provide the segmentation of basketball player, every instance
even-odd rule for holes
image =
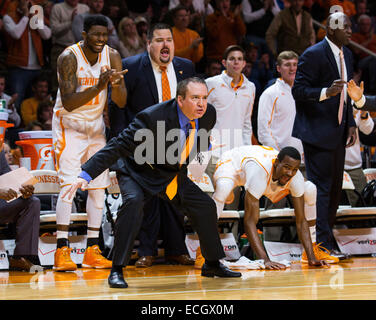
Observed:
[[[266,269],[285,269],[284,265],[270,260],[265,251],[257,233],[257,224],[259,217],[259,199],[264,195],[274,203],[279,201],[287,195],[291,195],[295,211],[297,232],[305,250],[302,255],[302,261],[313,266],[322,266],[328,263],[338,263],[338,258],[329,256],[320,246],[315,244],[316,194],[316,186],[309,181],[305,182],[301,173],[298,169],[301,161],[300,153],[294,147],[285,147],[279,152],[271,147],[259,146],[242,146],[225,152],[218,161],[214,177],[215,191],[212,197],[216,203],[218,217],[222,212],[225,202],[232,201],[232,190],[237,186],[243,186],[246,190],[245,202],[244,227],[253,250],[259,258],[264,260]],[[310,222],[310,227],[307,220]]]
[[[103,111],[106,103],[108,86],[111,85],[111,98],[119,107],[124,107],[126,99],[126,91],[123,76],[127,70],[122,71],[121,57],[117,51],[107,46],[108,34],[108,27],[106,18],[98,15],[90,15],[84,21],[83,41],[68,47],[59,57],[57,62],[59,87],[54,111],[52,129],[57,171],[59,176],[61,189],[56,208],[57,232],[57,249],[55,253],[54,267],[55,271],[73,271],[78,267],[71,259],[68,238],[72,200],[61,198],[65,191],[80,173],[82,164],[106,144],[105,135],[105,127],[103,119]],[[99,230],[101,223],[104,200],[104,190],[109,184],[108,170],[90,183],[86,208],[88,217],[87,246],[83,260],[82,266],[94,268],[111,268],[111,262],[102,256],[98,246]]]

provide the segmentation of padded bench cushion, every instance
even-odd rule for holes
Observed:
[[[262,211],[260,211],[260,220],[265,219],[275,218],[284,217],[295,217],[294,210],[295,209],[285,208],[283,209],[273,209]]]
[[[44,214],[40,216],[40,221],[41,223],[52,222],[56,222],[56,214],[54,213],[50,213],[48,214]],[[87,221],[87,214],[85,213],[72,213],[71,216],[71,221]]]

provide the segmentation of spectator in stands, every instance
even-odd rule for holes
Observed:
[[[49,37],[51,38],[44,40],[44,38],[42,43],[43,47],[43,51],[45,63],[45,68],[50,70],[51,69],[50,65],[51,65],[50,57],[51,57],[52,37]],[[54,2],[47,0],[39,4],[41,5],[43,9],[44,23],[46,25],[51,29],[50,24],[50,18],[53,5],[54,7]]]
[[[103,14],[110,18],[114,24],[116,31],[119,23],[124,16],[129,16],[129,14],[127,6],[126,1],[122,0],[106,0],[104,5]]]
[[[120,40],[119,52],[123,58],[135,55],[143,52],[147,49],[144,41],[139,35],[137,31],[136,25],[133,19],[129,17],[124,17],[120,22],[118,28],[118,32]]]
[[[42,131],[43,129],[43,125],[38,121],[34,121],[30,122],[25,128],[25,131]]]
[[[137,1],[133,0],[125,0],[126,5],[129,12],[128,16],[134,19],[138,16],[142,16],[144,17],[150,22],[153,15],[153,10],[154,6],[158,3],[156,1],[148,0]]]
[[[255,96],[255,85],[251,82],[242,74],[245,64],[245,52],[243,48],[237,45],[231,45],[224,51],[222,63],[225,69],[221,74],[205,80],[207,84],[209,93],[208,100],[215,108],[217,113],[217,120],[212,132],[213,144],[217,148],[212,150],[212,158],[207,167],[206,172],[212,180],[218,158],[222,153],[235,147],[252,144],[252,130],[251,117]],[[240,189],[238,189],[233,204],[228,208],[237,210],[239,202]]]
[[[357,1],[356,4],[356,14],[354,15],[350,18],[352,25],[352,29],[353,33],[359,32],[359,26],[358,21],[359,23],[359,17],[365,14],[368,14],[367,3],[368,2],[362,1]],[[372,21],[372,26],[376,25],[375,24],[375,20],[374,17],[371,17]]]
[[[305,0],[304,3],[303,9],[311,14],[312,18],[313,19],[319,22],[324,21],[327,15],[327,11],[323,5],[322,6],[321,1],[313,0]]]
[[[367,181],[362,168],[362,160],[359,137],[359,131],[357,135],[357,140],[353,146],[346,149],[345,162],[345,170],[350,176],[357,192],[361,193],[367,183]],[[368,111],[358,110],[353,108],[354,119],[356,123],[358,132],[359,130],[366,135],[372,133],[374,129],[374,121],[370,116]],[[359,196],[352,190],[346,190],[346,192],[349,202],[352,207],[358,206]]]
[[[282,10],[273,20],[266,32],[266,41],[270,50],[276,58],[281,51],[291,50],[295,52],[299,55],[303,53],[304,50],[315,43],[316,37],[312,22],[312,18],[310,14],[302,9],[303,8],[304,0],[289,0],[291,6]]]
[[[72,27],[75,43],[83,39],[82,34],[84,21],[85,17],[89,15],[102,14],[103,9],[104,5],[104,0],[89,0],[88,5],[90,9],[89,11],[81,14],[78,14],[73,18]],[[107,44],[111,47],[119,51],[120,42],[118,35],[114,26],[110,18],[106,16],[107,21],[108,25],[109,34]]]
[[[37,111],[39,103],[43,101],[49,100],[51,96],[49,94],[49,85],[48,80],[44,76],[40,76],[33,81],[32,88],[34,95],[29,98],[24,100],[21,105],[21,115],[24,125],[27,126],[31,122],[37,120]]]
[[[11,223],[16,224],[16,245],[13,256],[9,256],[9,269],[22,271],[33,272],[44,269],[39,266],[38,251],[39,232],[40,220],[40,203],[39,199],[33,196],[34,188],[31,184],[20,188],[22,196],[10,202],[6,202],[17,197],[16,191],[9,188],[4,189],[0,188],[0,224]],[[0,176],[11,171],[5,156],[4,151],[0,151]],[[2,145],[0,145],[0,150],[2,149]]]
[[[206,54],[207,58],[212,59],[221,60],[223,53],[228,46],[238,44],[246,34],[246,27],[241,16],[241,5],[236,6],[234,10],[231,10],[231,0],[216,0],[217,7],[216,10],[213,14],[207,16],[205,26],[206,24]]]
[[[53,112],[54,102],[53,102],[49,100],[45,100],[41,102],[40,102],[38,106],[37,113],[37,121],[41,123],[43,130],[52,130],[52,122]]]
[[[205,74],[205,78],[213,77],[217,75],[221,74],[222,68],[220,61],[216,60],[210,60],[206,63]]]
[[[90,11],[89,7],[85,4],[78,3],[78,0],[64,0],[64,2],[56,3],[53,7],[51,12],[50,21],[52,33],[51,64],[52,73],[51,82],[51,88],[53,92],[57,92],[58,87],[57,78],[57,59],[59,55],[63,52],[65,48],[75,43],[75,40],[72,28],[72,24],[74,17],[78,14],[82,14]]]
[[[221,73],[223,67],[220,61],[218,61],[214,59],[209,59],[204,65],[204,72],[202,73],[197,74],[197,77],[204,79],[218,75]]]
[[[203,45],[203,39],[197,32],[193,30],[188,28],[189,22],[189,18],[190,12],[183,6],[179,5],[173,9],[173,14],[172,12],[173,20],[173,36],[175,47],[175,56],[183,57],[190,60],[194,63],[198,63],[202,59],[204,50]]]
[[[6,80],[4,75],[0,75],[0,99],[4,99],[6,101],[6,105],[5,108],[8,109],[8,120],[7,122],[15,124],[13,128],[16,128],[20,126],[21,122],[21,118],[17,111],[16,107],[15,106],[15,102],[17,98],[18,94],[16,93],[11,96],[8,95],[4,92],[6,84]],[[10,129],[9,127],[8,130]]]
[[[362,71],[362,75],[368,76],[368,81],[366,81],[368,88],[369,93],[374,94],[376,93],[376,58],[361,50],[353,47],[353,51],[358,61],[358,68]],[[358,18],[359,28],[359,32],[352,34],[352,40],[355,42],[376,53],[376,36],[373,31],[371,18],[367,15],[363,15]]]
[[[356,13],[356,8],[354,2],[350,0],[330,0],[329,3],[329,8],[336,5],[342,7],[345,14],[350,17],[355,15]]]
[[[30,2],[25,0],[17,0],[9,3],[7,14],[3,17],[4,27],[7,34],[8,42],[7,40],[8,53],[6,62],[9,69],[9,81],[12,93],[17,93],[16,108],[19,110],[20,105],[25,97],[28,87],[34,78],[40,74],[41,69],[44,64],[43,54],[42,39],[47,39],[51,37],[51,30],[46,24],[43,28],[31,29],[29,22],[30,21],[29,10]]]
[[[273,19],[281,10],[279,6],[275,0],[242,0],[242,11],[243,17],[247,27],[246,41],[254,43],[264,51],[267,50],[267,47],[265,39],[265,34]]]
[[[5,140],[3,144],[3,150],[6,161],[7,162],[9,166],[14,165],[14,161],[13,156],[9,143]]]
[[[185,6],[185,7],[189,6],[189,2],[192,5],[194,12],[204,15],[208,15],[214,13],[214,10],[212,6],[208,0],[195,0],[191,1],[181,0],[170,0],[169,3],[169,10],[173,9],[179,5]]]
[[[296,111],[295,101],[292,95],[291,89],[294,83],[298,61],[298,55],[292,51],[283,51],[278,55],[277,62],[277,70],[280,76],[273,85],[268,88],[261,94],[258,107],[258,140],[262,145],[272,147],[278,151],[287,146],[292,146],[296,148],[302,156],[303,152],[303,148],[300,140],[292,136],[292,132]]]
[[[145,18],[140,16],[140,17],[135,18],[134,23],[135,21],[137,31],[139,35],[143,41],[146,46],[147,42],[147,36],[149,28],[149,25],[146,19]]]
[[[256,89],[256,97],[259,97],[261,93],[261,86],[259,81],[257,80],[259,79],[252,78],[252,74],[253,66],[252,62],[247,58],[246,59],[246,63],[242,72],[246,78],[254,84]]]
[[[251,73],[248,79],[256,84],[257,83],[256,87],[257,91],[256,92],[256,96],[259,97],[262,89],[266,86],[267,82],[273,78],[273,74],[272,69],[270,63],[270,56],[268,52],[262,52],[259,58],[259,47],[254,44],[255,43],[251,43],[246,46],[246,58],[252,65]]]
[[[175,8],[179,5],[186,7],[190,13],[190,18],[189,27],[197,32],[202,36],[204,35],[205,31],[205,24],[206,16],[214,13],[214,10],[209,0],[169,0],[169,9],[171,10]]]

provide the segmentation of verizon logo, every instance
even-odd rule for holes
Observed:
[[[368,239],[366,240],[359,240],[356,242],[360,245],[376,245],[376,240],[372,240]]]

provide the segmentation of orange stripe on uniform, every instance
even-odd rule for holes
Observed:
[[[77,46],[79,49],[81,53],[83,58],[87,64],[89,64],[88,60],[87,60],[85,55],[80,45],[78,43]]]
[[[268,126],[270,127],[273,117],[275,110],[276,103],[278,99],[278,97],[274,100],[273,104],[271,116],[270,120],[268,122]]]
[[[60,119],[60,124],[62,132],[62,138],[61,142],[60,139],[56,144],[55,149],[57,149],[57,145],[60,141],[61,147],[59,150],[60,151],[56,153],[56,169],[59,170],[59,162],[61,155],[64,150],[66,146],[65,129],[62,122],[62,116]],[[59,110],[56,115],[59,116],[59,112],[60,114]]]

